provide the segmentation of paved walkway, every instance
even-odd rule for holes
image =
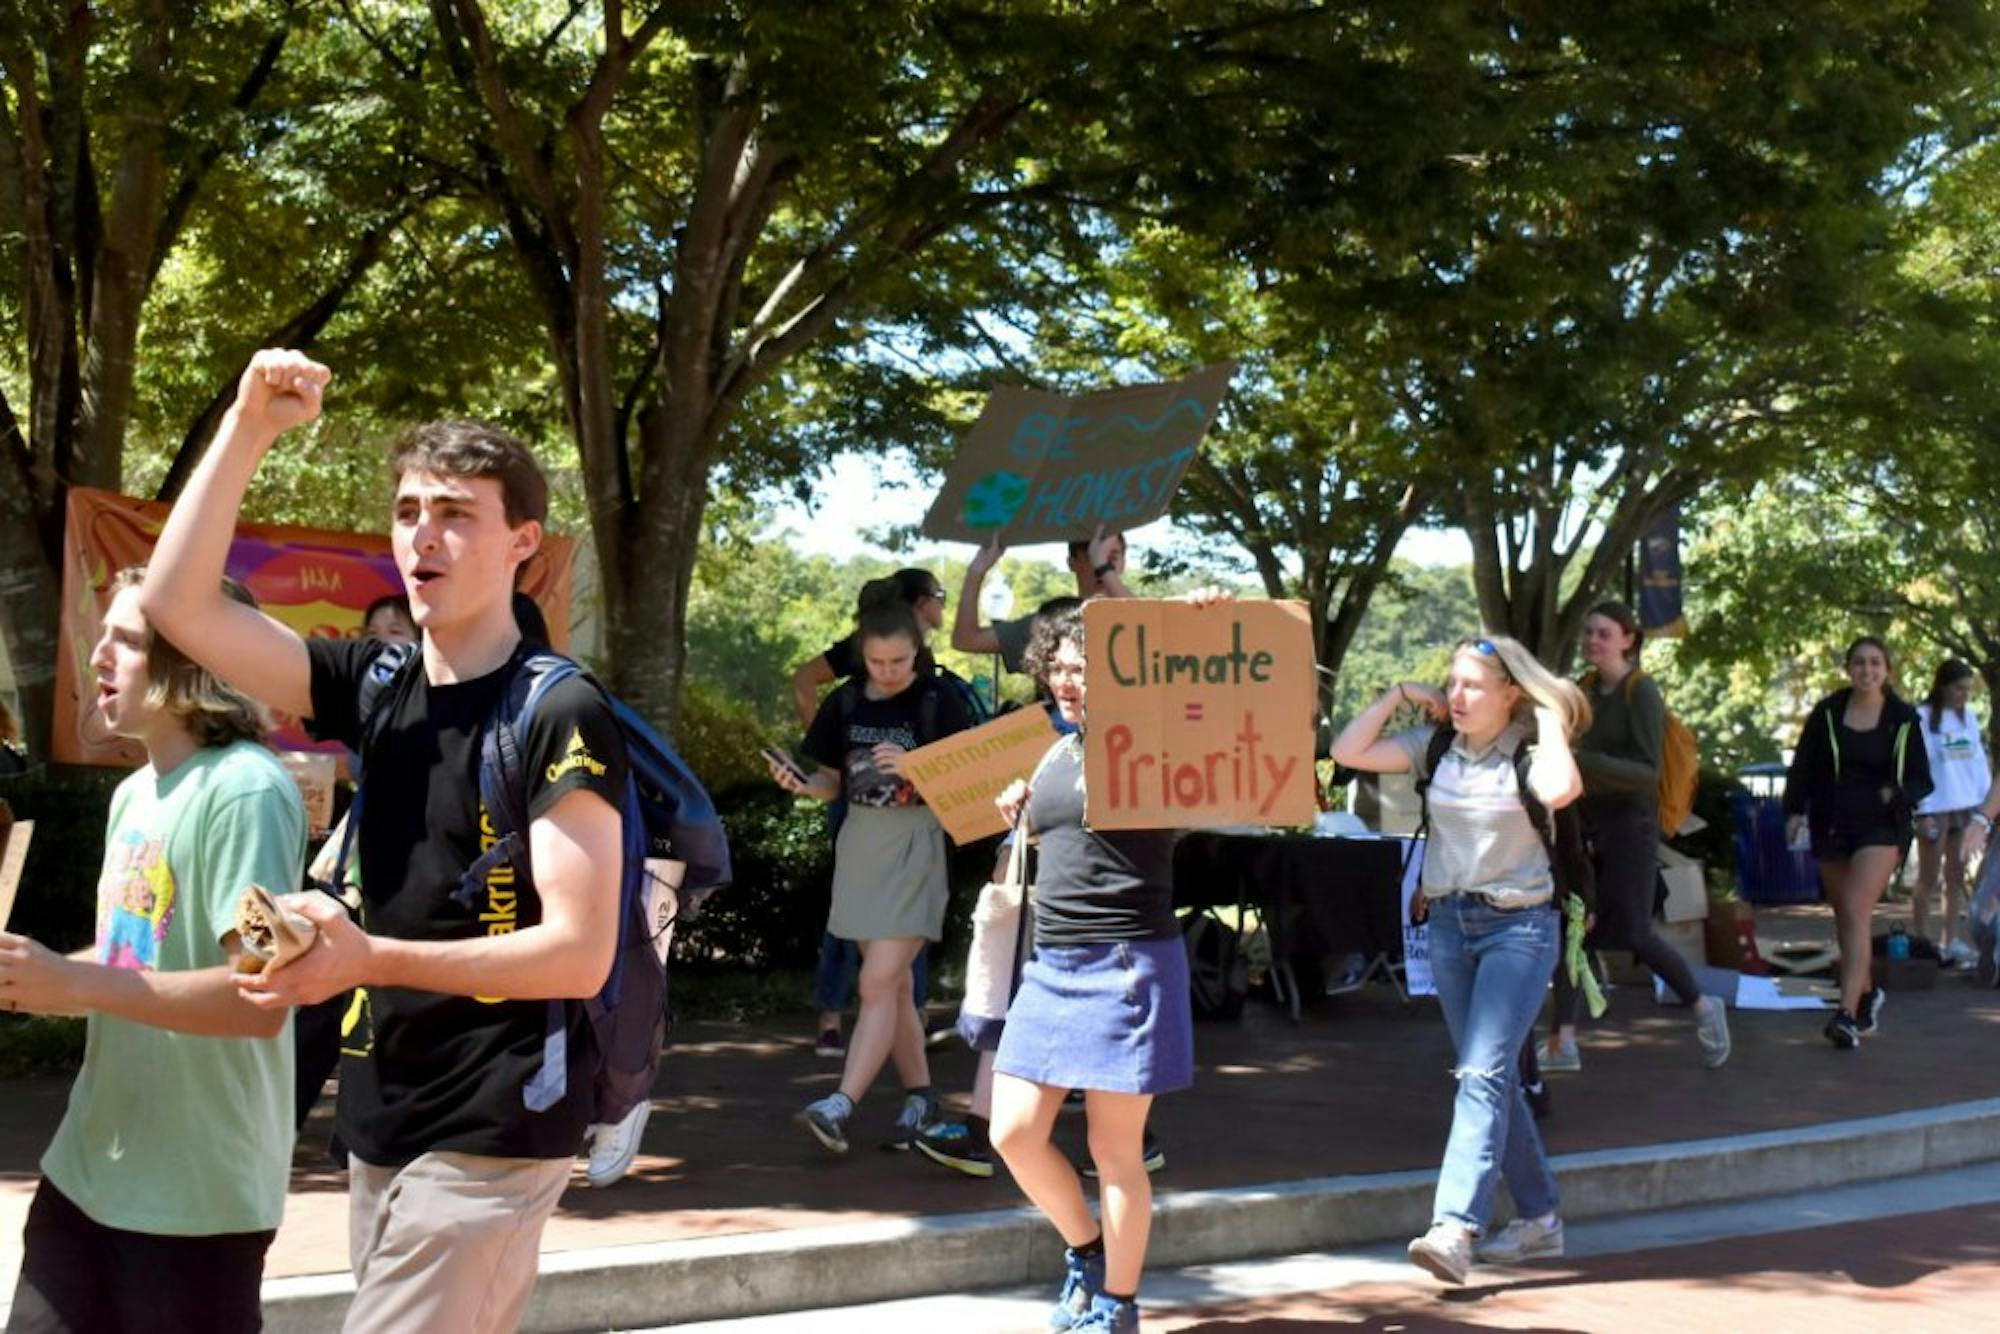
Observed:
[[[1143,1292],[1147,1330],[1242,1334],[1300,1334],[1319,1330],[1388,1331],[1518,1330],[1679,1332],[1756,1329],[1764,1334],[1969,1330],[1992,1327],[2000,1277],[2000,1164],[1925,1177],[1730,1205],[1596,1221],[1568,1228],[1566,1257],[1509,1268],[1477,1268],[1464,1288],[1446,1288],[1410,1267],[1399,1247],[1387,1246],[1149,1273]],[[956,1334],[994,1334],[1038,1328],[1051,1298],[1047,1288],[933,1298],[686,1326],[687,1334],[806,1334],[812,1330],[952,1331]]]
[[[893,1118],[896,1101],[886,1080],[856,1115],[857,1149],[845,1159],[829,1158],[789,1121],[794,1110],[837,1083],[838,1063],[814,1057],[805,1016],[791,1023],[688,1025],[665,1062],[652,1122],[633,1176],[610,1191],[571,1190],[545,1235],[545,1250],[556,1251],[904,1216],[990,1210],[1022,1202],[1006,1175],[982,1183],[941,1170],[919,1158],[867,1147]],[[1893,993],[1880,1035],[1857,1052],[1837,1053],[1819,1037],[1821,1014],[1733,1012],[1737,1054],[1722,1072],[1701,1068],[1688,1015],[1631,988],[1613,991],[1613,1011],[1584,1034],[1584,1072],[1550,1077],[1557,1107],[1544,1132],[1555,1154],[1771,1130],[2000,1096],[2000,1063],[1991,1059],[2000,995],[1947,975],[1935,991]],[[1242,1021],[1197,1026],[1197,1087],[1160,1101],[1154,1120],[1170,1159],[1156,1183],[1161,1192],[1435,1166],[1450,1114],[1449,1046],[1433,1002],[1404,1003],[1379,984],[1364,994],[1318,1002],[1295,1027],[1275,1008],[1253,1003]],[[286,1219],[267,1266],[271,1278],[345,1269],[345,1181],[320,1154],[328,1122],[324,1110],[301,1142]],[[0,1284],[11,1293],[20,1229],[40,1153],[60,1115],[66,1080],[19,1081],[0,1090],[9,1114],[0,1120]],[[968,1088],[973,1060],[957,1045],[933,1055],[934,1082],[944,1091]],[[1824,916],[1794,913],[1762,928],[1764,936],[1823,933]],[[1080,1150],[1081,1118],[1065,1118],[1065,1133]]]

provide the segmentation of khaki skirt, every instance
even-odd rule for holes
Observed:
[[[940,939],[948,896],[945,834],[926,805],[889,808],[850,808],[836,841],[832,901],[827,931],[837,938],[861,941],[906,938]]]

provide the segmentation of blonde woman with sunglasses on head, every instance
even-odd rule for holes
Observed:
[[[1428,784],[1429,838],[1412,919],[1429,921],[1430,958],[1439,998],[1456,1051],[1457,1101],[1428,1231],[1408,1246],[1413,1261],[1446,1283],[1463,1283],[1491,1213],[1496,1185],[1504,1178],[1520,1216],[1477,1249],[1478,1258],[1504,1263],[1563,1252],[1558,1190],[1519,1079],[1515,1059],[1537,1016],[1561,943],[1561,919],[1554,907],[1555,877],[1546,844],[1522,800],[1520,774],[1540,807],[1551,813],[1577,800],[1583,786],[1569,743],[1589,726],[1590,708],[1579,689],[1544,668],[1521,644],[1507,638],[1487,637],[1462,643],[1454,653],[1446,690],[1408,681],[1391,688],[1353,719],[1333,745],[1333,760],[1354,769],[1378,773],[1412,772]],[[1407,704],[1427,715],[1427,723],[1384,738],[1383,729],[1397,709]],[[1432,740],[1441,726],[1451,729],[1449,745],[1429,773]],[[1529,757],[1524,770],[1516,761],[1523,746]]]

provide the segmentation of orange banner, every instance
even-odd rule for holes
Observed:
[[[149,559],[170,506],[85,487],[69,491],[63,558],[63,596],[52,753],[58,763],[137,765],[145,758],[137,743],[103,736],[91,725],[97,686],[89,660],[99,636],[111,578],[120,569]],[[378,598],[404,592],[386,534],[360,534],[285,525],[240,524],[231,546],[226,571],[250,589],[264,611],[307,638],[355,637],[361,632],[364,610]],[[567,648],[572,541],[550,535],[522,570],[521,586],[544,610],[555,649]],[[338,744],[312,742],[293,721],[282,719],[270,742],[280,750],[340,751]]]
[[[1200,608],[1176,600],[1094,599],[1084,605],[1086,682],[1085,783],[1087,821],[1093,828],[1185,828],[1227,825],[1300,826],[1315,819],[1313,648],[1307,609],[1297,602],[1241,601]]]

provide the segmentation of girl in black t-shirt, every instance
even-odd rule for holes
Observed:
[[[962,699],[917,665],[922,632],[908,603],[872,604],[860,617],[859,640],[866,678],[851,680],[823,700],[807,734],[804,752],[822,767],[809,778],[789,763],[771,763],[772,778],[787,790],[828,802],[843,796],[849,808],[836,840],[833,896],[827,931],[861,946],[860,1009],[848,1044],[840,1089],[808,1105],[797,1118],[829,1152],[847,1151],[846,1120],[885,1062],[893,1058],[906,1095],[887,1148],[906,1148],[936,1115],[925,1054],[923,1024],[914,1002],[910,965],[927,943],[940,939],[948,891],[943,829],[902,772],[907,752],[965,729],[972,722]]]
[[[1823,698],[1806,719],[1788,774],[1784,800],[1789,841],[1796,845],[1801,833],[1808,833],[1826,897],[1835,911],[1840,951],[1840,1008],[1824,1029],[1827,1040],[1843,1050],[1857,1047],[1861,1036],[1875,1032],[1884,993],[1872,980],[1872,916],[1913,834],[1915,807],[1932,789],[1926,746],[1915,710],[1898,696],[1891,683],[1892,663],[1883,642],[1869,635],[1853,642],[1845,658],[1850,687]]]
[[[1040,846],[1034,921],[1036,944],[1008,1013],[995,1064],[991,1136],[1017,1183],[1057,1228],[1066,1243],[1067,1273],[1048,1327],[1068,1330],[1092,1315],[1106,1329],[1137,1329],[1137,1290],[1150,1226],[1151,1191],[1144,1163],[1144,1132],[1152,1098],[1192,1084],[1193,1062],[1187,959],[1172,910],[1171,830],[1095,832],[1084,823],[1082,731],[1060,739],[1037,769],[1032,784],[1016,783],[999,800],[1010,822],[1021,816]],[[1085,701],[1083,620],[1080,606],[1046,618],[1036,626],[1026,658],[1029,670],[1048,685],[1063,720],[1082,728]],[[1070,1089],[1084,1089],[1089,1146],[1101,1182],[1102,1229],[1087,1209],[1077,1172],[1050,1141],[1055,1116]]]

